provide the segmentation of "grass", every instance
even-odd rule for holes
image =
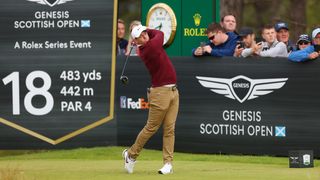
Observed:
[[[157,170],[162,166],[162,155],[161,151],[151,150],[144,150],[138,160],[133,174],[126,174],[123,169],[123,162],[121,158],[121,153],[124,147],[105,147],[101,148],[85,148],[70,150],[55,150],[34,152],[28,151],[26,155],[22,152],[18,153],[12,154],[3,153],[0,159],[0,180],[74,180],[98,180],[103,179],[118,180],[128,179],[132,180],[141,179],[147,180],[174,179],[180,180],[199,179],[268,179],[277,179],[281,180],[290,179],[315,179],[320,180],[320,173],[319,160],[315,160],[315,167],[299,169],[288,168],[288,158],[282,157],[252,156],[215,155],[175,153],[174,170],[174,174],[165,176],[157,174]]]
[[[3,180],[18,180],[23,179],[23,175],[21,169],[20,171],[19,167],[5,167],[0,169],[0,179]]]

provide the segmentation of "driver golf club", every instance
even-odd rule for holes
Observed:
[[[127,76],[124,75],[125,67],[126,69],[127,62],[132,50],[134,45],[131,45],[129,53],[126,57],[124,65],[122,71],[120,78],[120,79],[123,85],[124,83],[125,85],[128,84],[129,80]]]

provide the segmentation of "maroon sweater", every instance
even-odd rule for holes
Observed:
[[[152,79],[152,87],[157,87],[162,86],[168,84],[176,84],[177,79],[175,70],[172,64],[163,47],[162,48],[163,44],[164,36],[163,32],[157,30],[147,29],[147,32],[149,36],[150,40],[144,45],[139,47],[139,55],[147,68],[148,69]]]

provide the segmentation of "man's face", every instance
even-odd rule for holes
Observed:
[[[298,47],[300,50],[304,49],[310,45],[311,45],[311,43],[306,41],[301,41],[299,42],[298,43]]]
[[[242,37],[242,41],[243,41],[246,47],[247,48],[251,47],[252,43],[255,38],[255,35],[253,34],[249,34],[249,35]]]
[[[125,25],[122,23],[118,23],[117,32],[117,37],[121,39],[122,38],[124,38],[125,34]]]
[[[221,22],[221,26],[225,29],[227,30],[225,31],[231,32],[235,31],[236,27],[236,20],[234,16],[230,15],[226,16],[225,15],[223,22]]]
[[[286,29],[280,29],[277,33],[277,37],[278,41],[283,42],[286,44],[288,43],[289,39],[289,31]]]
[[[320,34],[319,32],[313,40],[313,44],[316,45],[320,45]]]
[[[276,40],[276,33],[274,28],[270,28],[272,29],[264,29],[262,33],[262,36],[263,38],[266,42],[271,44],[272,43]]]
[[[138,46],[146,44],[149,40],[149,37],[146,31],[143,31],[138,38],[136,38],[133,40],[135,44],[139,45]]]
[[[211,43],[212,43],[216,46],[221,44],[222,43],[221,34],[223,32],[219,31],[217,32],[208,32],[207,36]]]

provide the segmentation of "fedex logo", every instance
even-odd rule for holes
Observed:
[[[138,100],[136,101],[133,100],[133,98],[128,98],[125,96],[120,96],[120,108],[123,109],[149,109],[149,103],[144,100],[146,99],[142,98],[138,98]]]

